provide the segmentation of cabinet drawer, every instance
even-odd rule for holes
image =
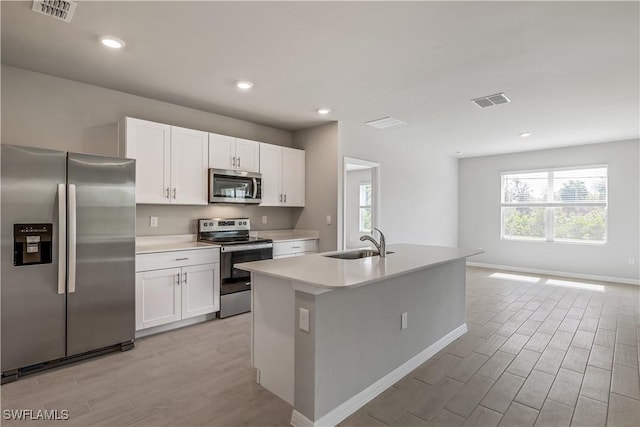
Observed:
[[[220,261],[219,248],[205,249],[164,252],[136,255],[136,272],[141,271],[179,267],[202,264],[217,263]]]
[[[317,239],[311,239],[309,240],[303,240],[283,242],[278,242],[273,244],[273,256],[276,257],[282,255],[301,253],[308,252],[313,252],[317,251]]]

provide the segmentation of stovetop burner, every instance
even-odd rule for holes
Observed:
[[[260,243],[273,243],[270,239],[249,236],[250,226],[250,220],[246,218],[239,218],[237,219],[200,219],[198,223],[198,241],[219,244],[224,246],[231,245],[251,244]]]
[[[218,244],[223,245],[248,244],[255,243],[272,243],[271,239],[262,238],[254,237],[218,238],[211,236],[200,236],[199,241]]]

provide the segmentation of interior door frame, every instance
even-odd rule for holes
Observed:
[[[381,169],[381,164],[376,162],[344,156],[342,168],[342,186],[341,233],[339,240],[340,249],[343,250],[346,248],[346,230],[347,204],[345,199],[347,192],[347,169],[349,164],[367,167],[371,169],[372,197],[372,228],[380,228],[381,220],[381,199],[380,195]]]

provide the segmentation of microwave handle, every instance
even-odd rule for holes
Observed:
[[[257,197],[258,184],[257,183],[257,178],[252,178],[253,184],[253,199],[256,199]]]

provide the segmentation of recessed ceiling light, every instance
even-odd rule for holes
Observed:
[[[523,132],[518,135],[524,138],[528,137],[533,133],[529,132]]]
[[[237,88],[241,89],[242,90],[248,90],[252,88],[253,87],[253,83],[249,81],[237,81],[236,84]]]
[[[456,151],[455,153],[456,155],[460,155],[464,153],[461,151]]]
[[[331,110],[327,108],[319,108],[317,111],[318,115],[319,114],[325,115],[328,114]]]
[[[123,48],[126,44],[123,40],[115,37],[109,36],[104,36],[99,38],[102,44],[105,46],[110,48],[117,49]]]

